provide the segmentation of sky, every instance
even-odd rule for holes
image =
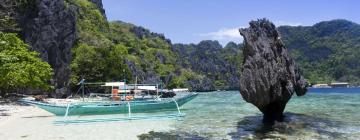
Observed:
[[[224,45],[230,41],[233,41],[238,43],[242,42],[242,38],[238,32],[239,28],[248,27],[249,21],[261,18],[266,18],[273,22],[276,26],[286,25],[297,26],[307,26],[312,25],[321,21],[325,21],[335,19],[346,19],[360,24],[360,0],[270,0],[193,0],[103,0],[103,4],[107,17],[109,21],[119,20],[147,28],[153,32],[162,33],[174,43],[197,43],[203,40],[217,40]]]

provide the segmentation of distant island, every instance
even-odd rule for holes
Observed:
[[[231,42],[224,46],[214,40],[205,40],[195,44],[174,44],[162,34],[152,32],[145,28],[121,21],[108,21],[100,0],[62,0],[52,1],[49,6],[41,6],[48,4],[44,2],[35,3],[29,0],[21,1],[7,0],[7,3],[1,3],[5,19],[0,21],[0,31],[4,33],[16,33],[18,38],[30,46],[30,50],[37,51],[43,61],[48,62],[53,70],[53,78],[43,81],[52,86],[49,91],[52,96],[59,97],[69,94],[74,86],[83,78],[90,82],[107,81],[117,81],[125,79],[130,82],[134,82],[137,76],[139,83],[160,83],[167,88],[177,88],[186,87],[194,91],[233,90],[238,90],[240,74],[242,67],[242,45]],[[278,27],[281,36],[292,57],[298,62],[305,78],[309,80],[310,84],[329,83],[336,81],[347,82],[351,85],[360,85],[360,46],[359,41],[360,25],[346,20],[332,20],[320,22],[312,26],[282,26]],[[44,91],[23,89],[15,91],[29,93],[44,92]],[[14,89],[7,92],[15,92]]]

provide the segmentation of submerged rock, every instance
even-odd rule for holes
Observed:
[[[355,135],[351,131],[355,129],[348,130],[355,127],[340,121],[336,121],[332,119],[324,118],[318,116],[314,116],[305,114],[301,114],[286,112],[285,114],[286,116],[283,122],[277,122],[272,125],[263,125],[261,121],[261,116],[256,115],[254,116],[247,116],[245,117],[237,123],[235,132],[231,132],[227,135],[230,135],[232,139],[280,139],[278,140],[287,139],[298,139],[299,135],[303,139],[351,139]]]
[[[174,140],[190,140],[188,139],[195,140],[205,140],[209,138],[198,136],[198,135],[185,132],[169,131],[171,132],[158,132],[150,131],[150,132],[142,134],[137,136],[139,139],[140,140],[155,140],[159,139]]]
[[[300,74],[299,69],[295,64],[294,60],[289,55],[287,49],[286,49],[274,24],[264,18],[257,21],[250,21],[250,28],[240,29],[240,33],[244,38],[243,56],[244,55],[242,74],[240,80],[240,92],[245,101],[252,103],[254,105],[264,114],[263,119],[263,123],[274,123],[274,121],[283,121],[283,112],[288,101],[295,92],[299,97],[305,94],[307,90],[307,82]]]

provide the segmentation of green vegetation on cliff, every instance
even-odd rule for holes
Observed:
[[[77,20],[77,31],[78,37],[76,45],[73,49],[73,60],[71,65],[72,73],[72,84],[77,83],[80,79],[85,78],[90,82],[107,81],[119,81],[125,79],[130,82],[134,82],[137,76],[137,83],[161,83],[168,88],[176,88],[187,87],[193,90],[199,90],[203,91],[210,90],[236,88],[241,64],[238,57],[241,53],[237,44],[233,43],[229,43],[229,47],[223,48],[219,43],[210,41],[206,45],[206,41],[198,44],[198,47],[192,48],[180,48],[173,46],[170,40],[165,38],[163,34],[154,33],[142,27],[119,21],[107,22],[105,18],[95,4],[86,0],[67,0],[78,7]],[[194,52],[189,51],[183,52],[177,49],[193,49]],[[183,65],[186,63],[190,65]]]
[[[49,64],[43,61],[38,57],[39,53],[32,51],[28,51],[29,47],[14,34],[10,33],[4,33],[0,32],[0,95],[3,95],[7,93],[12,92],[18,88],[31,88],[49,89],[50,87],[48,83],[50,79],[52,74],[52,70]]]
[[[69,2],[76,5],[79,9],[77,16],[77,25],[78,39],[77,44],[73,49],[73,60],[71,66],[73,72],[72,79],[73,83],[76,83],[80,79],[84,78],[91,82],[106,81],[119,81],[124,79],[124,78],[131,82],[135,82],[135,77],[138,77],[138,83],[161,83],[162,81],[167,85],[171,79],[170,75],[174,75],[175,71],[182,69],[176,66],[177,56],[170,50],[171,46],[170,41],[166,39],[163,35],[152,33],[146,29],[122,22],[107,22],[105,18],[101,13],[95,4],[86,0],[69,0]],[[177,87],[180,85],[172,85]]]
[[[191,44],[187,45],[183,44],[175,44],[173,47],[173,51],[177,53],[182,58],[179,59],[179,63],[182,67],[190,69],[197,74],[205,76],[201,79],[204,81],[201,85],[205,88],[214,90],[217,89],[238,89],[239,85],[238,86],[239,81],[240,73],[242,62],[242,54],[241,45],[233,42],[228,43],[225,47],[221,46],[218,41],[205,40],[197,44]]]
[[[288,48],[290,52],[302,69],[304,74],[305,78],[309,79],[312,84],[319,83],[328,83],[336,81],[341,81],[350,82],[356,85],[360,85],[360,54],[360,30],[360,25],[346,20],[333,20],[318,23],[312,26],[299,26],[295,27],[287,26],[283,26],[278,28],[281,33],[283,41]]]

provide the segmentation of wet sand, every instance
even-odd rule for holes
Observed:
[[[137,120],[121,122],[106,122],[98,123],[76,124],[65,124],[57,125],[53,124],[54,121],[63,119],[64,118],[55,116],[39,108],[31,106],[27,106],[12,104],[0,104],[0,140],[14,140],[18,139],[25,140],[77,140],[81,139],[86,140],[97,140],[101,139],[105,140],[112,139],[125,139],[127,140],[138,139],[138,135],[152,131],[160,132],[163,131],[168,131],[172,129],[170,126],[175,120]]]

